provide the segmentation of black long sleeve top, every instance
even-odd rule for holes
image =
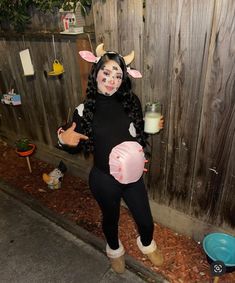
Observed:
[[[136,130],[132,121],[125,112],[122,104],[117,97],[118,93],[116,93],[111,96],[106,96],[97,92],[95,110],[92,123],[94,139],[94,165],[98,168],[106,173],[109,173],[109,155],[112,149],[117,145],[125,141],[136,141]],[[73,116],[73,122],[77,123],[76,131],[82,133],[83,133],[83,129],[81,127],[81,120],[83,115],[83,111],[84,105],[80,104],[76,109]],[[139,109],[136,111],[142,111],[141,106],[138,100]],[[135,97],[137,100],[138,98],[136,95]]]

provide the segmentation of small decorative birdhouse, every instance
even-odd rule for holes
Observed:
[[[63,30],[63,31],[59,33],[63,34],[76,34],[83,33],[83,28],[85,25],[85,20],[81,12],[81,5],[79,1],[77,4],[76,4],[72,2],[69,2],[69,7],[72,9],[68,10],[66,10],[63,6],[59,11],[61,15],[61,23]],[[73,6],[76,5],[76,7]]]

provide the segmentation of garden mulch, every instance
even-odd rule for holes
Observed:
[[[25,158],[17,155],[14,148],[1,141],[0,144],[0,178],[9,184],[29,194],[48,208],[57,213],[74,222],[81,227],[98,237],[104,239],[101,227],[101,214],[98,206],[91,194],[87,182],[66,172],[62,184],[62,188],[57,190],[48,189],[47,185],[42,181],[42,173],[48,173],[54,169],[53,166],[32,156],[30,158],[32,173],[29,172]],[[165,260],[163,266],[159,267],[154,267],[139,251],[136,244],[137,232],[132,218],[128,210],[122,206],[120,218],[120,238],[124,245],[127,253],[135,259],[139,261],[154,272],[160,274],[170,282],[175,283],[199,283],[214,282],[210,272],[210,267],[207,261],[201,244],[186,236],[178,233],[155,222],[154,238],[158,246],[163,252]],[[230,283],[235,282],[235,272],[222,275],[219,279],[219,283]]]

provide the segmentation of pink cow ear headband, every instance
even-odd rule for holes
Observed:
[[[106,53],[116,53],[114,52],[108,52],[104,50],[104,44],[102,43],[97,46],[96,51],[97,56],[95,56],[92,52],[88,51],[80,51],[79,53],[82,58],[88,62],[93,63],[98,63],[101,57]],[[129,67],[127,67],[127,69],[128,74],[132,76],[134,78],[142,78],[142,76],[140,72],[138,70],[132,69]],[[134,57],[134,51],[131,52],[131,53],[126,56],[121,56],[119,53],[119,56],[123,57],[124,60],[126,65],[127,66],[133,61]]]

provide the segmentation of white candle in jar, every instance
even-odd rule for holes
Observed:
[[[158,133],[160,130],[159,125],[161,114],[162,113],[152,112],[146,112],[145,115],[145,119],[144,117],[145,122],[144,126],[144,130],[146,133],[153,134]]]

